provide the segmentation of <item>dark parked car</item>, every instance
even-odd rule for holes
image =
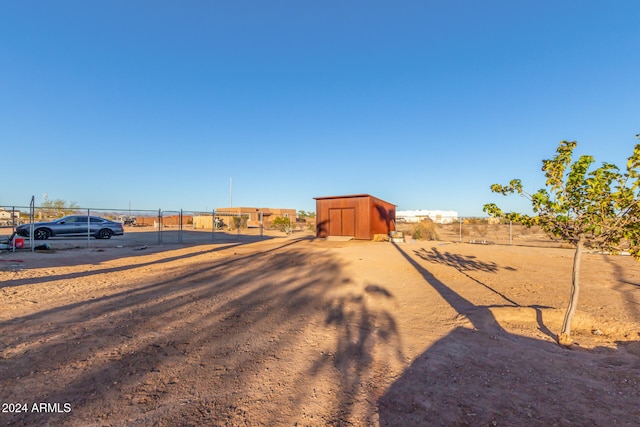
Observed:
[[[71,215],[49,222],[38,222],[33,224],[34,236],[34,240],[45,240],[51,237],[76,237],[87,236],[88,229],[90,235],[98,239],[108,239],[115,235],[123,235],[124,231],[121,223],[94,216]],[[29,237],[30,229],[31,224],[24,224],[16,228],[16,233],[21,236],[25,237]]]

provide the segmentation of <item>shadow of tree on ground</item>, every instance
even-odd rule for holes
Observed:
[[[76,272],[57,275],[48,274],[27,279],[12,279],[3,281],[0,288],[15,286],[23,286],[32,284],[62,280],[66,280],[94,275],[116,272],[149,266],[157,266],[158,264],[169,263],[173,261],[182,260],[193,257],[224,250],[237,245],[237,243],[231,243],[233,244],[217,245],[213,247],[204,248],[199,251],[186,254],[176,254],[175,250],[167,250],[167,248],[162,248],[165,250],[155,252],[151,257],[146,253],[140,253],[132,256],[130,252],[126,256],[122,254],[118,257],[125,257],[138,256],[139,262],[135,263],[127,263],[127,265],[101,268],[102,267],[85,268]],[[65,266],[74,265],[86,265],[87,257],[79,256],[73,259],[71,263],[64,263]]]
[[[375,378],[402,359],[397,328],[392,314],[368,300],[394,298],[381,284],[355,285],[344,273],[341,262],[328,253],[313,250],[302,240],[242,254],[229,249],[222,258],[210,259],[211,253],[203,253],[175,266],[170,277],[149,275],[148,283],[1,322],[3,336],[0,345],[0,401],[9,401],[70,403],[71,413],[38,413],[0,414],[2,424],[27,425],[269,425],[298,422],[315,425],[343,425],[354,419],[375,420],[375,399],[384,392],[376,387]],[[320,396],[331,405],[319,405]],[[112,272],[115,281],[121,271]]]
[[[411,425],[576,425],[634,425],[640,417],[640,409],[637,404],[640,394],[640,369],[637,356],[625,350],[597,349],[592,351],[564,349],[553,343],[514,335],[504,330],[495,319],[488,307],[476,306],[434,276],[419,260],[430,262],[442,262],[468,273],[476,269],[488,271],[497,270],[497,266],[452,254],[441,254],[437,250],[415,252],[417,260],[398,247],[397,249],[422,276],[427,286],[431,286],[459,313],[466,315],[474,328],[458,327],[431,346],[414,361],[378,401],[380,426]],[[501,299],[509,299],[497,292]]]
[[[485,262],[478,259],[474,256],[465,256],[448,252],[441,253],[436,247],[429,250],[423,248],[413,252],[422,259],[429,262],[443,264],[452,267],[470,279],[498,295],[508,303],[518,307],[518,304],[503,294],[497,291],[481,281],[472,276],[469,272],[478,271],[493,273],[497,273],[500,269],[511,270],[516,270],[511,267],[500,267],[494,262]]]

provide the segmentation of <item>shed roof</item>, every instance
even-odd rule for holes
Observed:
[[[315,200],[336,199],[352,198],[369,197],[379,200],[390,205],[396,206],[398,206],[392,203],[388,202],[387,202],[377,197],[373,196],[369,194],[354,194],[350,195],[332,196],[314,197]]]

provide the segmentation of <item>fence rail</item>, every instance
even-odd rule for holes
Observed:
[[[172,210],[111,209],[101,208],[55,208],[48,206],[19,206],[0,206],[0,243],[14,233],[17,227],[22,224],[54,220],[66,215],[77,215],[96,216],[122,222],[125,227],[125,244],[205,243],[223,241],[238,241],[264,238],[268,225],[260,218],[259,222],[249,220],[248,214],[231,213],[222,211]],[[430,229],[424,230],[424,223],[398,223],[396,227],[407,235],[416,239],[436,240],[477,244],[493,244],[562,247],[568,247],[567,243],[551,239],[539,228],[528,228],[518,224],[504,223],[496,223],[486,218],[460,218],[449,224],[429,224]],[[87,247],[97,247],[106,244],[93,239],[88,233],[84,240]],[[287,234],[304,230],[304,224],[287,230]],[[29,243],[33,250],[36,240],[27,238],[25,243]],[[56,245],[61,246],[60,240],[56,240]],[[78,238],[72,244],[78,245]],[[114,239],[119,245],[122,241]]]
[[[249,239],[265,239],[265,224],[261,217],[258,223],[253,222],[249,227],[248,214],[210,211],[182,210],[143,210],[92,208],[55,208],[48,206],[19,206],[0,206],[0,242],[4,239],[4,244],[15,250],[14,238],[17,227],[23,224],[32,224],[53,221],[68,215],[91,216],[104,218],[124,223],[126,242],[130,244],[199,243],[230,241],[243,241]],[[83,239],[88,247],[104,246],[104,242],[99,242],[91,236],[87,226],[87,235]],[[33,251],[38,243],[33,237],[33,226],[25,239]],[[73,244],[78,245],[79,238],[69,239]],[[60,240],[53,239],[57,246],[63,246]],[[118,235],[114,240],[121,241]]]
[[[399,223],[397,228],[407,235],[416,239],[422,239],[474,244],[492,244],[549,247],[565,248],[570,246],[565,242],[552,239],[542,230],[538,227],[528,227],[518,224],[508,222],[502,223],[497,223],[487,218],[459,218],[458,220],[447,224],[438,224],[426,222],[420,223]]]

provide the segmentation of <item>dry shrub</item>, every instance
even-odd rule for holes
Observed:
[[[469,227],[467,224],[463,224],[461,229],[460,222],[455,222],[457,223],[452,223],[444,225],[443,226],[442,224],[443,230],[445,226],[448,229],[449,233],[454,234],[457,238],[461,233],[462,237],[464,237],[469,235]]]
[[[472,231],[476,234],[482,236],[480,237],[485,237],[487,234],[488,230],[488,226],[485,224],[481,225],[477,224],[473,224],[472,227]]]
[[[528,235],[544,233],[544,231],[542,231],[540,227],[536,226],[528,227],[524,226],[520,226],[519,231],[521,235]]]
[[[233,216],[228,219],[229,223],[229,229],[231,230],[246,229],[248,225],[248,216]]]
[[[386,234],[374,234],[373,241],[376,242],[389,242],[390,240],[389,236]]]
[[[413,239],[418,240],[439,240],[435,225],[433,221],[429,219],[426,219],[418,223],[411,225],[407,234],[411,235]]]

